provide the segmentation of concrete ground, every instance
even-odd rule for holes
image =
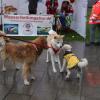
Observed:
[[[11,61],[7,62],[6,65],[8,70],[6,71],[8,72],[2,72],[1,69],[0,70],[0,100],[100,100],[100,48],[98,45],[97,47],[95,46],[85,47],[85,43],[81,42],[73,42],[69,43],[71,44],[73,48],[73,52],[80,58],[82,57],[86,57],[88,59],[89,63],[88,67],[84,69],[83,68],[81,80],[77,80],[75,76],[75,72],[73,70],[72,75],[72,80],[70,81],[65,81],[64,79],[64,75],[62,75],[59,71],[59,69],[57,69],[58,71],[57,73],[53,73],[51,65],[51,63],[46,63],[46,50],[43,51],[37,62],[37,64],[32,66],[32,73],[34,73],[36,80],[31,82],[31,85],[29,86],[25,86],[23,85],[23,81],[21,73],[21,70],[17,71],[16,71],[14,66]],[[0,60],[0,68],[1,68],[2,67],[2,63]],[[62,53],[61,56],[62,57]],[[62,60],[62,58],[60,59]]]

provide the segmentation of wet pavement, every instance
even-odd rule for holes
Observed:
[[[34,73],[36,80],[31,82],[31,85],[29,86],[25,86],[23,85],[23,81],[21,73],[21,69],[18,71],[16,71],[14,66],[11,61],[7,62],[6,65],[8,70],[6,71],[8,72],[3,72],[0,70],[0,100],[100,100],[100,46],[95,46],[85,47],[85,43],[81,42],[73,42],[69,43],[71,44],[73,48],[73,52],[80,58],[85,57],[88,59],[89,63],[89,64],[86,68],[82,70],[81,79],[82,80],[78,80],[75,78],[74,71],[73,73],[73,77],[71,81],[65,81],[64,79],[64,75],[62,75],[59,71],[59,69],[57,69],[58,71],[57,73],[53,73],[52,70],[51,63],[46,63],[46,50],[43,51],[36,64],[37,65],[32,65],[32,73]],[[2,61],[0,59],[0,68],[1,70],[2,65]],[[61,56],[62,57],[62,53]],[[62,60],[62,58],[60,59]]]

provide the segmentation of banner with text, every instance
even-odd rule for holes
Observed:
[[[51,15],[46,15],[44,16],[40,15],[42,16],[34,15],[4,15],[3,18],[3,30],[6,34],[7,32],[7,35],[12,36],[31,36],[44,35],[48,35],[48,31],[52,28],[53,16]]]

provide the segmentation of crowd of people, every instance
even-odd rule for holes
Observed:
[[[67,18],[71,15],[72,15],[74,11],[72,5],[70,4],[74,3],[75,0],[63,0],[62,3],[61,8],[62,9],[58,10],[58,6],[59,6],[58,0],[46,0],[45,5],[47,9],[47,12],[45,13],[49,14],[53,14],[54,15],[59,14],[59,19],[63,29],[67,29],[67,27],[70,27],[71,21],[69,18],[70,22],[69,24],[67,21],[68,19]],[[29,14],[36,14],[37,6],[37,4],[39,0],[29,0],[29,7],[28,5],[29,10]]]
[[[59,19],[63,29],[67,29],[67,27],[70,27],[71,21],[70,24],[68,23],[67,18],[69,18],[70,14],[72,16],[74,12],[74,10],[72,6],[72,2],[73,4],[75,0],[63,0],[62,3],[61,8],[62,9],[58,10],[58,6],[59,6],[58,0],[46,0],[45,5],[47,9],[47,14],[51,14],[55,15],[57,14],[59,15]],[[90,38],[88,46],[89,45],[100,45],[100,34],[98,34],[98,39],[96,39],[96,30],[98,29],[99,32],[100,30],[100,0],[96,0],[96,3],[93,5],[91,13],[89,20],[90,30]],[[29,0],[29,8],[28,6],[29,10],[29,14],[36,14],[37,6],[37,4],[39,0]]]
[[[71,22],[73,21],[72,18],[74,11],[75,10],[72,5],[73,5],[74,2],[75,4],[75,0],[62,0],[62,3],[60,8],[59,5],[59,0],[45,0],[46,13],[49,14],[50,14],[54,15],[55,19],[55,25],[57,21],[59,18],[59,21],[63,29],[65,30],[69,28],[70,28]],[[96,32],[98,29],[98,33],[100,33],[100,0],[95,0],[95,4],[93,4],[91,11],[90,17],[89,18],[89,22],[88,22],[90,30],[89,33],[89,43],[86,45],[100,45],[100,34],[98,34],[98,37],[95,36],[97,35]],[[27,4],[29,4],[28,7],[29,14],[37,14],[37,10],[38,2],[43,0],[28,0],[29,3]],[[58,15],[57,17],[55,16]]]

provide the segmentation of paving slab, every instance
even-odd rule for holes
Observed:
[[[7,72],[2,72],[1,69],[2,65],[2,61],[0,59],[0,100],[100,100],[100,48],[99,46],[95,46],[85,47],[85,43],[83,42],[69,42],[69,44],[71,44],[73,48],[73,52],[80,58],[86,57],[88,59],[89,63],[87,67],[88,68],[83,69],[83,77],[82,81],[78,80],[77,81],[75,77],[75,73],[73,70],[72,79],[71,81],[65,81],[64,79],[64,75],[59,72],[58,66],[56,63],[57,73],[53,73],[51,63],[52,62],[46,63],[46,50],[43,51],[36,64],[37,65],[32,65],[32,72],[36,78],[36,80],[32,81],[30,86],[26,86],[23,84],[22,71],[21,69],[18,71],[15,70],[15,66],[11,61],[7,62],[6,67],[7,65]],[[62,55],[64,54],[60,54],[61,60],[62,63]],[[80,84],[81,83],[83,84]]]

